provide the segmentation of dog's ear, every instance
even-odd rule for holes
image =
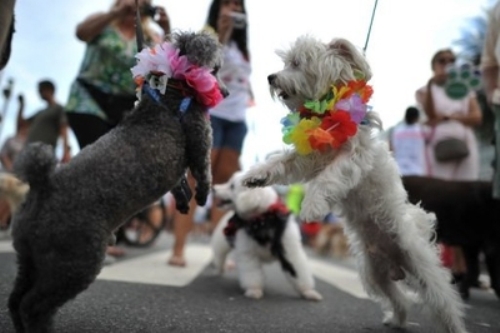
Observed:
[[[221,46],[220,44],[213,34],[206,32],[192,33],[194,32],[182,32],[173,34],[174,45],[180,50],[179,55],[186,55],[190,62],[202,66],[213,68],[217,65],[220,65],[222,61],[221,50]]]
[[[336,55],[341,57],[351,64],[354,70],[358,70],[364,75],[364,79],[368,81],[371,77],[371,70],[369,65],[363,53],[356,48],[356,46],[347,40],[342,38],[336,38],[331,41],[328,45],[328,49]]]

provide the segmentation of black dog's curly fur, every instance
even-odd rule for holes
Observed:
[[[144,94],[139,104],[117,127],[75,156],[68,164],[55,168],[55,161],[52,149],[42,144],[32,144],[25,149],[16,161],[15,172],[21,180],[29,182],[31,189],[15,218],[13,236],[18,262],[18,272],[8,306],[17,333],[50,332],[54,315],[60,307],[86,289],[93,282],[100,271],[106,248],[113,232],[130,216],[158,199],[174,187],[189,168],[197,182],[195,198],[198,204],[203,205],[211,188],[210,160],[211,128],[206,115],[206,107],[193,100],[181,120],[179,106],[184,97],[178,88],[169,86],[159,104]],[[213,36],[202,33],[181,33],[173,36],[174,45],[183,52],[191,52],[190,43],[204,46],[204,52],[197,51],[194,57],[198,65],[213,68],[220,63],[219,43]]]
[[[500,200],[495,200],[492,196],[492,183],[487,181],[450,181],[427,177],[409,176],[402,177],[404,187],[408,191],[409,201],[413,203],[421,203],[423,208],[436,214],[437,220],[437,234],[438,240],[450,245],[462,247],[468,269],[466,276],[460,283],[460,291],[463,298],[469,298],[469,287],[477,281],[479,271],[478,254],[480,250],[484,252],[488,271],[490,275],[491,285],[499,298],[500,296]]]

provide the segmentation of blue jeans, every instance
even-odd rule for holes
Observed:
[[[244,140],[246,136],[247,132],[247,126],[245,121],[241,121],[237,122],[230,121],[214,116],[210,116],[210,120],[212,128],[213,142],[213,148],[215,149],[228,148],[236,151],[239,153],[241,153],[243,146]]]

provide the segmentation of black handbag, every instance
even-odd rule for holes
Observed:
[[[461,160],[465,158],[469,155],[469,150],[467,145],[465,141],[460,139],[450,137],[441,140],[436,143],[434,147],[434,151],[435,157],[438,162],[456,162]]]
[[[112,125],[118,124],[126,113],[134,108],[134,104],[136,100],[136,96],[132,94],[114,94],[106,93],[102,91],[98,88],[81,78],[76,79],[81,85],[89,94],[99,106],[102,110],[107,116],[109,121]]]

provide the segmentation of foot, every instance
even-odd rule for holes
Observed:
[[[231,259],[227,259],[225,265],[225,271],[231,271],[235,269],[236,267],[236,263]]]
[[[321,294],[315,290],[313,289],[308,289],[310,290],[303,291],[302,294],[303,297],[308,300],[315,301],[321,301],[323,298]]]
[[[247,289],[245,292],[245,296],[249,298],[255,299],[259,299],[262,298],[263,294],[263,290],[258,288],[253,288],[251,289]]]
[[[125,255],[125,253],[124,249],[116,246],[109,246],[107,249],[106,253],[111,256],[116,257],[121,257]]]
[[[384,311],[383,323],[384,325],[389,326],[395,328],[404,328],[405,326],[405,319],[402,317],[406,317],[403,315],[399,316],[399,318],[396,317],[392,311],[386,311],[385,313]]]
[[[184,258],[179,256],[173,256],[168,260],[167,264],[171,266],[180,267],[184,267],[186,266],[186,262]]]

